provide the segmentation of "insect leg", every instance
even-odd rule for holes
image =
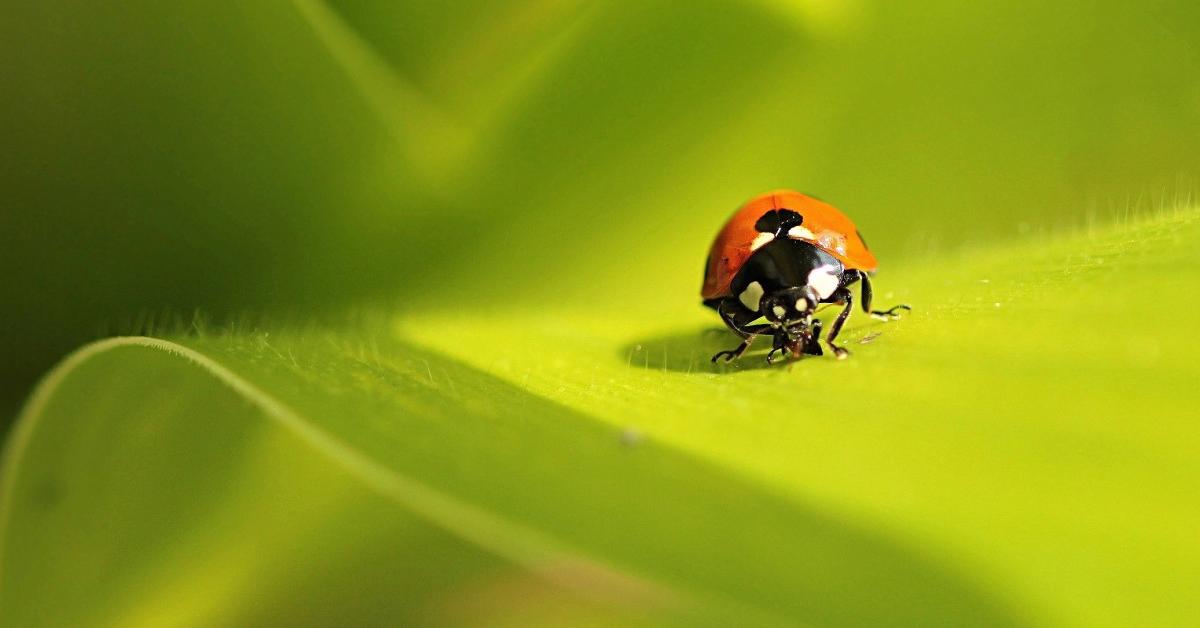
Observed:
[[[855,270],[855,272],[861,280],[860,294],[861,300],[860,305],[864,313],[870,313],[873,299],[873,288],[868,273]]]
[[[877,310],[870,311],[871,316],[883,320],[892,320],[899,319],[900,317],[896,310],[902,310],[911,311],[912,308],[906,304],[898,304],[886,310],[881,311]]]
[[[720,302],[718,306],[717,311],[728,328],[735,333],[744,338],[753,332],[749,332],[745,324],[757,317],[757,313],[753,313],[741,307],[739,302],[736,307],[743,311],[728,312],[725,306],[729,303],[728,299]]]
[[[902,310],[911,311],[911,307],[906,304],[898,304],[886,310],[880,311],[871,309],[873,297],[873,290],[868,273],[856,270],[845,273],[848,275],[852,272],[857,275],[856,279],[861,279],[861,307],[864,312],[869,314],[873,317],[888,320],[898,319],[900,317],[896,310]],[[851,284],[854,280],[852,279],[843,283],[843,286]]]
[[[712,356],[711,361],[714,363],[723,358],[725,362],[729,362],[742,356],[757,337],[757,334],[752,334],[744,337],[743,341],[734,349],[721,351]]]
[[[714,363],[723,358],[727,362],[737,359],[746,352],[758,335],[769,329],[770,325],[745,325],[751,320],[758,315],[746,310],[740,313],[726,311],[726,305],[729,301],[722,301],[718,306],[717,311],[728,328],[743,339],[742,343],[733,350],[721,351],[714,355],[711,360]]]
[[[770,325],[755,325],[734,330],[743,337],[742,343],[733,350],[720,351],[710,359],[714,363],[723,357],[726,362],[729,362],[740,357],[745,353],[756,338],[761,334],[771,329]]]
[[[788,346],[789,338],[787,332],[778,328],[774,330],[773,339],[773,345],[766,357],[767,364],[773,364],[777,353],[786,356],[789,352]]]
[[[822,331],[822,322],[818,319],[813,319],[811,326],[811,333],[804,347],[803,352],[808,355],[823,356],[823,351],[820,344],[820,338]]]
[[[848,350],[835,344],[834,342],[839,334],[844,323],[853,308],[852,295],[848,289],[844,288],[839,288],[835,294],[838,298],[834,303],[844,303],[844,307],[833,323],[825,341],[834,352],[838,360],[843,359],[849,355]]]

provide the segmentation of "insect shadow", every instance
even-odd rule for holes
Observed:
[[[714,363],[711,357],[721,351],[732,349],[740,340],[723,327],[707,326],[688,331],[653,336],[625,345],[618,356],[629,366],[689,373],[705,373],[726,374],[767,369],[786,370],[810,360],[832,360],[831,356],[804,356],[798,359],[779,358],[772,364],[765,360],[771,345],[770,337],[760,337],[756,344],[740,358],[731,362],[720,360]],[[884,323],[875,323],[858,334],[852,328],[850,334],[844,334],[847,343],[853,345],[863,345],[871,343],[881,336],[882,332],[876,326]]]
[[[707,326],[692,330],[650,337],[628,344],[622,348],[619,357],[630,366],[653,369],[692,373],[716,373],[720,374],[759,370],[770,368],[785,369],[796,360],[777,360],[775,364],[768,364],[765,358],[771,344],[770,339],[764,337],[749,351],[739,359],[728,363],[723,360],[712,362],[712,356],[721,351],[734,348],[740,340],[723,327]]]

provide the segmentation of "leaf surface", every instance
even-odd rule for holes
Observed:
[[[1198,375],[1182,334],[1197,323],[1186,289],[1196,281],[1197,212],[1180,211],[1071,237],[1048,238],[896,271],[876,281],[877,299],[913,302],[914,315],[891,323],[858,319],[846,333],[854,354],[850,360],[808,359],[768,369],[754,353],[736,365],[713,367],[706,358],[731,340],[692,302],[653,303],[636,312],[610,301],[584,310],[520,307],[480,312],[375,313],[345,327],[226,331],[164,339],[115,339],[88,346],[51,373],[30,402],[6,451],[0,537],[0,614],[20,625],[155,623],[258,625],[283,615],[317,626],[333,612],[353,612],[355,621],[471,624],[483,614],[580,625],[613,621],[720,625],[734,618],[766,625],[1119,625],[1138,618],[1169,624],[1189,616],[1196,565],[1196,423],[1176,392]],[[1156,325],[1139,327],[1121,299],[1133,277],[1160,310]],[[530,592],[522,615],[509,608],[516,591]]]

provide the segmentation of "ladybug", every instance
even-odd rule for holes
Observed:
[[[717,235],[707,258],[702,292],[703,304],[715,310],[730,329],[744,340],[737,348],[713,355],[713,363],[723,358],[727,363],[742,356],[759,335],[772,335],[773,347],[766,357],[770,364],[778,353],[785,356],[824,355],[820,343],[822,322],[812,318],[819,304],[843,305],[824,340],[838,359],[844,359],[850,352],[834,343],[851,311],[853,301],[850,285],[861,281],[861,306],[864,312],[886,319],[898,318],[897,310],[912,310],[908,305],[897,305],[885,311],[871,311],[872,289],[869,276],[879,265],[852,221],[837,208],[813,197],[789,190],[776,190],[751,199],[732,216]]]

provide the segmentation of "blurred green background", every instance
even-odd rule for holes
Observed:
[[[783,186],[809,191],[848,209],[884,260],[891,261],[1112,217],[1191,194],[1200,160],[1200,11],[1193,2],[872,2],[865,0],[669,2],[472,1],[391,3],[365,0],[225,3],[130,1],[122,2],[6,2],[0,10],[0,250],[2,395],[13,408],[37,375],[79,342],[117,331],[137,331],[151,318],[190,321],[197,309],[216,322],[247,311],[285,312],[303,319],[372,299],[404,307],[451,298],[510,300],[610,298],[621,280],[611,258],[661,277],[673,297],[689,298],[710,234],[737,203],[763,190]]]
[[[1200,9],[1195,2],[760,0],[685,2],[266,0],[236,3],[124,1],[2,2],[0,20],[0,417],[14,416],[39,377],[83,342],[116,334],[155,334],[180,344],[94,345],[27,405],[0,471],[0,620],[24,625],[688,625],[1184,625],[1198,615],[1200,454],[1194,418],[1199,224],[1193,198],[1200,179]],[[831,201],[853,216],[882,262],[877,300],[912,300],[913,316],[887,326],[855,317],[847,331],[855,357],[763,368],[758,355],[730,368],[710,367],[707,356],[731,342],[697,300],[703,255],[723,219],[746,198],[775,187],[794,187]],[[1136,313],[1129,296],[1143,293],[1155,307]]]

